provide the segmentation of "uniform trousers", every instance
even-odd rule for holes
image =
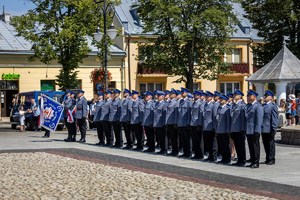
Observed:
[[[215,161],[216,159],[216,149],[214,145],[215,136],[215,132],[213,131],[203,131],[204,147],[204,149],[207,149],[209,156],[208,155],[208,160]]]
[[[244,132],[233,132],[235,133],[231,133],[231,137],[234,142],[235,147],[237,155],[237,163],[244,164],[246,160],[246,156],[245,141],[245,137],[246,137]]]
[[[66,126],[68,130],[68,138],[66,139],[71,140],[75,140],[76,138],[76,132],[77,132],[76,128],[76,124],[75,122],[71,123],[67,122],[66,125]]]
[[[259,164],[260,156],[260,134],[258,133],[254,133],[256,134],[246,134],[250,153],[250,156],[251,164]]]
[[[97,131],[97,135],[99,140],[99,144],[100,143],[104,144],[105,140],[104,131],[103,123],[100,121],[98,121],[93,123],[97,124],[96,125]]]
[[[150,126],[144,126],[145,133],[147,137],[147,143],[150,151],[151,150],[155,150],[155,139],[154,132],[154,128]]]
[[[86,136],[86,127],[87,129],[86,124],[86,118],[80,118],[82,119],[77,119],[77,124],[79,128],[79,130],[81,134],[81,140],[85,140]]]
[[[229,134],[227,133],[219,133],[221,134],[217,134],[218,142],[219,143],[218,147],[219,149],[220,147],[219,152],[222,156],[222,161],[226,162],[230,162],[231,158],[229,142]]]
[[[165,152],[167,151],[166,144],[166,135],[165,128],[163,127],[156,127],[155,129],[157,137],[158,137],[159,142],[161,151],[165,151]]]
[[[190,131],[189,127],[178,127],[179,134],[181,135],[182,141],[183,155],[188,156],[192,155],[191,154],[190,136]]]
[[[106,139],[106,145],[112,145],[113,141],[112,140],[112,136],[111,131],[112,131],[111,127],[111,123],[107,121],[103,121],[103,125]]]
[[[177,154],[178,154],[179,151],[178,146],[178,131],[176,127],[175,129],[175,125],[167,125],[167,131],[168,135],[170,135],[172,146],[172,153]]]
[[[122,127],[120,122],[116,121],[114,121],[113,123],[112,121],[112,126],[114,131],[115,139],[115,146],[121,147],[123,146],[123,142],[121,129]]]
[[[142,150],[144,145],[143,128],[140,123],[138,124],[132,124],[131,126],[132,130],[134,133],[136,137],[137,143],[137,148]]]
[[[133,141],[131,129],[130,124],[129,122],[122,122],[121,124],[123,128],[125,133],[126,141],[127,145],[126,146],[128,147],[132,147],[133,145]]]
[[[192,126],[191,129],[192,144],[192,148],[194,152],[195,156],[195,157],[202,158],[203,158],[203,155],[201,147],[202,131],[202,127],[200,126]]]
[[[266,161],[267,163],[271,161],[275,161],[275,140],[274,138],[276,133],[262,133],[262,138],[265,151],[266,155]]]

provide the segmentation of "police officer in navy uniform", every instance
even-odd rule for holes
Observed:
[[[227,104],[228,99],[229,99],[226,95],[222,94],[220,96],[220,102],[219,106],[217,110],[216,123],[216,127],[215,131],[217,135],[218,141],[220,147],[219,151],[222,156],[222,160],[217,163],[228,164],[231,162],[231,157],[229,143],[229,136],[231,125],[230,112],[230,108]]]
[[[166,104],[164,100],[165,94],[165,93],[161,91],[157,91],[157,101],[154,106],[154,114],[153,127],[154,127],[156,132],[159,139],[160,145],[160,150],[157,154],[166,155],[167,151],[166,142],[166,138],[165,119],[165,115],[166,107],[165,109]]]
[[[112,92],[109,90],[108,89],[105,93],[105,101],[103,105],[102,106],[100,118],[100,121],[102,121],[104,129],[106,139],[106,143],[105,146],[112,146],[113,140],[111,132],[112,131],[111,127],[111,123],[109,121],[110,107],[112,103]]]
[[[165,122],[167,131],[167,135],[170,137],[172,145],[172,151],[167,155],[174,156],[178,156],[179,151],[178,146],[178,139],[177,122],[177,101],[176,97],[177,95],[177,91],[174,89],[173,88],[170,92],[170,100],[167,104],[166,107],[166,113]]]
[[[122,101],[119,96],[121,92],[120,90],[116,89],[114,89],[113,94],[113,98],[112,103],[110,106],[109,121],[111,124],[114,132],[115,138],[115,145],[114,143],[113,147],[119,148],[123,147],[123,141],[122,136],[120,118]]]
[[[190,140],[190,128],[191,108],[191,102],[188,98],[188,96],[189,90],[185,88],[181,88],[181,93],[182,97],[179,101],[177,115],[177,124],[179,133],[181,136],[183,152],[184,153],[178,157],[188,158],[191,157]]]
[[[263,105],[264,114],[263,115],[262,136],[263,143],[266,155],[266,159],[264,163],[265,164],[270,165],[274,165],[275,163],[275,137],[274,139],[277,130],[278,124],[278,109],[277,105],[273,102],[274,100],[274,93],[271,91],[266,91],[265,94],[265,102]]]
[[[131,97],[131,93],[128,89],[124,89],[123,94],[124,99],[122,101],[121,112],[120,117],[120,121],[125,133],[126,141],[126,146],[123,148],[126,149],[132,149],[133,145],[133,139],[130,125],[131,113],[132,101]]]
[[[139,151],[143,151],[144,144],[143,135],[143,129],[141,123],[142,123],[144,108],[145,104],[144,106],[143,100],[139,99],[138,92],[134,90],[132,90],[132,97],[133,103],[132,103],[131,122],[131,127],[133,132],[134,132],[137,142],[137,147],[132,150]]]
[[[105,103],[104,98],[104,93],[99,91],[98,93],[97,91],[98,96],[98,100],[97,101],[94,110],[95,108],[95,113],[93,121],[95,122],[97,130],[97,134],[99,141],[96,145],[104,145],[105,143],[105,137],[103,123],[100,119],[101,117],[101,111],[102,107],[104,104]]]
[[[142,125],[144,128],[147,139],[147,141],[148,149],[143,152],[155,152],[155,140],[153,124],[154,112],[153,114],[154,107],[154,103],[152,99],[154,94],[152,92],[148,91],[145,94],[145,105],[143,114]]]
[[[206,91],[206,101],[204,106],[203,117],[203,133],[204,145],[204,149],[208,151],[208,157],[204,160],[207,161],[213,161],[213,163],[216,159],[216,152],[213,145],[214,143],[215,134],[214,127],[214,117],[213,113],[214,107],[214,103],[213,98],[214,94],[209,91]]]
[[[259,168],[260,150],[260,136],[262,128],[263,118],[263,107],[257,102],[257,98],[258,94],[254,91],[253,90],[249,90],[247,94],[247,104],[245,108],[246,126],[246,135],[248,143],[250,154],[250,158],[251,164],[246,167],[255,168]]]
[[[220,103],[220,93],[218,91],[214,91],[214,100],[213,117],[213,121],[214,123],[213,128],[215,132],[216,125],[217,125],[216,122],[217,111],[219,107]],[[220,148],[221,150],[220,144],[217,139],[216,133],[215,133],[215,137],[213,147],[215,152],[215,149],[217,149],[217,157],[218,159],[221,155]]]
[[[165,105],[166,110],[168,105],[171,101],[170,94],[171,96],[171,91],[167,90],[164,91],[165,95],[165,100],[166,106]],[[167,127],[165,124],[165,129],[166,129],[165,131],[167,135],[167,140],[166,138],[167,142],[167,146],[168,148],[166,149],[171,149],[171,145],[172,143],[171,139],[171,135],[168,134],[171,134],[167,131]]]
[[[232,165],[237,166],[241,166],[239,167],[245,166],[246,158],[245,139],[246,141],[245,130],[245,121],[246,123],[245,114],[245,106],[246,106],[242,98],[245,95],[240,90],[236,89],[234,92],[234,99],[230,109],[231,119],[231,126],[230,135],[234,143],[237,155],[237,162]]]
[[[64,116],[65,122],[68,132],[68,137],[63,141],[68,142],[72,141],[72,131],[70,125],[71,123],[68,122],[68,118],[69,110],[73,106],[71,96],[71,91],[69,90],[67,90],[65,94],[66,96],[65,100],[63,101],[64,109]]]
[[[84,96],[84,91],[82,90],[78,90],[78,97],[76,107],[75,119],[77,120],[77,124],[79,128],[79,130],[81,134],[81,138],[79,141],[79,142],[84,143],[86,142],[86,130],[87,126],[86,123],[86,119],[88,116],[88,108],[87,101]]]
[[[192,159],[203,159],[203,154],[201,148],[202,128],[203,122],[202,124],[203,118],[203,110],[201,110],[202,101],[201,101],[200,97],[202,94],[202,92],[198,91],[194,91],[194,101],[191,108],[191,118],[190,123],[191,129],[192,145],[194,153],[194,157],[193,155]]]

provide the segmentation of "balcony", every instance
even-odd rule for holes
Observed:
[[[151,76],[152,77],[166,77],[167,75],[166,73],[160,70],[156,69],[151,69],[144,67],[143,63],[138,63],[137,70],[137,75],[141,77]]]
[[[249,68],[249,64],[247,63],[232,63],[230,67],[230,69],[232,72],[244,74],[248,74],[250,73]],[[258,67],[254,66],[253,67],[253,73],[257,71],[258,69]]]

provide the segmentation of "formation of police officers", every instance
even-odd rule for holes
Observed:
[[[270,91],[266,91],[264,104],[260,104],[257,100],[258,93],[250,89],[247,94],[247,104],[243,100],[244,94],[239,90],[235,90],[234,93],[222,94],[216,91],[213,93],[209,91],[194,91],[192,95],[186,87],[180,90],[145,92],[143,98],[139,97],[139,92],[127,89],[123,90],[123,99],[120,98],[121,91],[117,89],[113,91],[97,92],[98,98],[94,111],[94,123],[96,123],[99,142],[96,144],[110,147],[121,148],[154,153],[158,144],[161,150],[157,154],[182,157],[226,164],[231,164],[230,142],[230,138],[234,141],[237,155],[237,162],[232,163],[235,166],[246,166],[246,162],[251,162],[247,167],[258,168],[260,163],[260,136],[261,134],[266,155],[266,159],[263,163],[269,165],[275,164],[275,144],[274,139],[276,132],[278,120],[278,109],[274,101],[274,94]],[[68,130],[68,138],[64,141],[76,141],[76,122],[81,134],[79,142],[86,143],[86,119],[88,115],[87,102],[84,96],[84,91],[78,90],[77,100],[74,99],[75,93],[67,90],[67,98],[64,102],[66,113],[66,123]],[[246,161],[246,152],[245,145],[246,137],[249,145],[250,159]],[[122,127],[125,133],[127,145],[123,148]],[[217,162],[217,155],[223,158]],[[145,145],[145,135],[148,141]],[[172,149],[168,154],[168,147]],[[71,120],[73,115],[76,120]],[[134,141],[137,141],[134,149]],[[183,152],[180,156],[179,151]],[[149,147],[144,150],[145,146]]]

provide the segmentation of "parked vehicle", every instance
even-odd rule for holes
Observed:
[[[18,105],[24,105],[24,110],[28,110],[30,108],[31,104],[30,99],[34,98],[36,102],[40,102],[39,100],[42,94],[46,95],[51,98],[58,102],[62,103],[65,97],[65,93],[61,91],[31,91],[29,92],[23,92],[18,94],[17,97]],[[26,113],[25,116],[25,124],[27,128],[27,130],[33,130],[33,126],[32,121],[33,114],[31,113]],[[19,123],[19,113],[18,109],[14,109],[15,110],[11,113],[11,117],[12,129],[16,127],[12,125],[18,123]],[[62,116],[56,130],[61,130],[63,129],[65,124],[64,119]]]

